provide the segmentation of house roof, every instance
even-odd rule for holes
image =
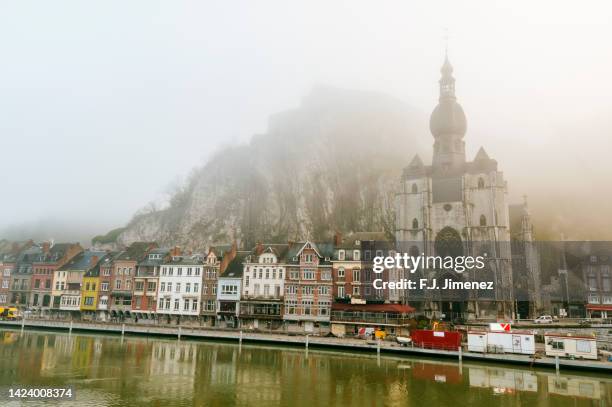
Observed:
[[[133,242],[128,248],[123,251],[117,256],[116,260],[124,260],[141,261],[148,252],[157,246],[157,242]]]
[[[242,277],[244,267],[243,265],[246,258],[251,252],[249,251],[237,251],[235,256],[233,260],[229,263],[227,267],[223,273],[220,277],[225,277],[238,278]]]
[[[87,250],[77,255],[67,263],[57,270],[64,271],[76,271],[89,270],[92,266],[92,261],[94,257],[99,258],[93,266],[94,266],[98,263],[100,258],[101,259],[108,254],[103,251],[93,251]]]

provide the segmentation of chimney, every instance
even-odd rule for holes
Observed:
[[[219,271],[219,275],[222,275],[225,271],[230,262],[236,257],[237,247],[237,243],[235,240],[232,245],[230,250],[223,254],[223,257],[221,261]]]
[[[264,247],[263,243],[259,242],[257,242],[255,250],[255,254],[258,255],[259,255],[264,251]]]
[[[341,232],[336,231],[336,232],[334,235],[334,240],[333,238],[334,244],[334,246],[340,246],[342,242],[342,236]]]
[[[174,246],[170,251],[171,258],[172,257],[182,256],[181,255],[181,248],[178,246]]]
[[[91,257],[90,262],[90,268],[94,267],[98,262],[99,258],[97,255],[95,255]]]
[[[48,254],[51,246],[50,243],[51,242],[45,241],[42,245],[42,250],[44,254]]]

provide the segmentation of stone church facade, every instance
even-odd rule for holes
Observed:
[[[467,121],[464,112],[455,95],[455,81],[451,64],[447,57],[441,69],[439,102],[430,116],[430,129],[434,139],[432,165],[425,165],[419,156],[415,156],[402,173],[400,186],[396,196],[396,226],[395,231],[398,250],[412,254],[466,256],[486,255],[486,267],[482,270],[472,270],[461,273],[445,270],[422,270],[412,275],[412,279],[424,278],[437,279],[439,283],[448,278],[457,281],[494,281],[494,290],[447,291],[443,290],[406,290],[406,301],[429,317],[449,319],[513,319],[515,313],[509,211],[506,182],[497,162],[489,157],[485,150],[481,147],[472,162],[466,159],[464,136],[467,130]]]

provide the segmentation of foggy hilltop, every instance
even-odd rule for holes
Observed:
[[[194,170],[189,180],[174,193],[167,208],[160,209],[150,206],[141,211],[124,227],[96,237],[94,244],[118,243],[124,245],[135,241],[156,240],[163,244],[177,244],[199,250],[213,244],[226,243],[235,239],[249,245],[258,240],[281,242],[293,239],[327,239],[336,231],[384,231],[392,237],[394,215],[393,200],[401,172],[416,152],[429,161],[432,140],[427,123],[427,114],[416,110],[394,98],[380,93],[346,90],[318,85],[305,97],[299,107],[271,116],[267,133],[255,135],[248,144],[228,147],[218,152],[203,166]],[[499,166],[509,180],[510,202],[521,203],[523,193],[528,193],[537,239],[555,240],[563,237],[577,239],[606,239],[610,237],[603,221],[596,222],[592,211],[606,212],[604,208],[589,203],[591,210],[584,212],[577,210],[579,202],[571,192],[572,181],[564,177],[565,188],[531,174],[523,179],[511,173],[517,162],[506,162],[502,159]],[[467,132],[466,144],[474,144]]]
[[[393,231],[393,199],[399,173],[411,155],[427,148],[422,136],[426,127],[425,117],[396,99],[379,93],[354,91],[318,86],[306,97],[298,108],[277,114],[270,118],[268,131],[264,134],[255,135],[247,145],[229,147],[219,152],[202,167],[195,171],[186,185],[172,197],[168,208],[161,210],[152,209],[136,216],[116,238],[122,245],[139,240],[157,240],[163,243],[178,243],[188,247],[200,248],[210,244],[226,242],[236,239],[249,244],[261,239],[280,242],[289,239],[326,239],[335,231]]]

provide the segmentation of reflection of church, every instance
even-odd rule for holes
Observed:
[[[485,270],[474,270],[460,274],[450,271],[429,271],[424,275],[411,275],[412,279],[424,277],[442,279],[448,278],[458,281],[494,281],[495,290],[465,291],[407,291],[406,301],[428,316],[449,319],[462,318],[509,319],[514,317],[515,305],[513,294],[512,258],[510,247],[511,236],[506,182],[497,167],[497,162],[489,157],[481,147],[472,162],[466,160],[464,136],[467,129],[466,117],[455,96],[455,81],[452,67],[447,57],[441,70],[439,103],[431,114],[430,129],[434,138],[433,165],[425,165],[417,154],[403,171],[400,190],[396,197],[396,239],[400,250],[415,254],[451,256],[464,255],[478,256],[486,253],[487,258]]]

